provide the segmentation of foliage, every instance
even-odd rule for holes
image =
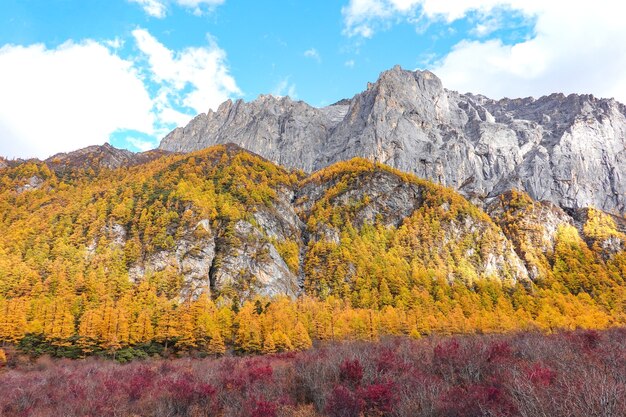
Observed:
[[[452,338],[426,337],[416,341],[406,338],[390,338],[380,342],[332,343],[303,352],[258,356],[162,360],[148,359],[123,365],[99,359],[88,359],[84,361],[54,360],[43,357],[33,362],[11,360],[0,372],[0,408],[3,416],[44,415],[83,416],[87,415],[110,416],[151,415],[256,417],[385,416],[445,417],[452,416],[626,416],[626,346],[623,342],[626,330],[619,328],[600,332],[578,331],[546,335],[534,332],[500,335],[457,336]]]
[[[14,346],[34,356],[81,358],[93,355],[111,357],[121,362],[153,355],[223,355],[231,350],[242,353],[277,353],[310,349],[314,342],[333,340],[376,340],[385,336],[503,332],[516,330],[601,329],[626,323],[626,254],[613,243],[625,241],[614,217],[589,209],[582,232],[572,226],[560,226],[552,249],[543,251],[543,229],[530,221],[543,206],[517,191],[501,199],[505,212],[499,225],[454,191],[360,158],[336,164],[306,178],[231,146],[218,146],[191,154],[164,156],[135,167],[110,170],[69,169],[57,174],[42,162],[25,162],[0,170],[0,322],[0,342]],[[242,244],[232,231],[239,220],[255,221],[250,214],[258,210],[274,210],[280,192],[318,187],[321,195],[299,214],[305,225],[308,247],[301,247],[299,237],[279,239],[263,235],[276,249],[292,272],[304,274],[305,293],[297,299],[256,296],[244,288],[230,288],[222,294],[209,288],[191,294],[185,286],[184,272],[171,265],[138,278],[131,273],[145,258],[174,250],[178,239],[191,233],[198,240],[213,238],[223,247],[236,248]],[[381,178],[415,191],[416,209],[396,224],[380,217],[362,219],[372,204],[367,185]],[[536,281],[517,281],[512,248],[505,235],[528,266],[537,267]],[[499,270],[485,268],[491,259],[504,259]],[[23,188],[35,176],[42,181],[40,186],[27,190]],[[359,198],[352,198],[354,189],[363,191]]]

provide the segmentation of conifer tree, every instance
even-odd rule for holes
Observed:
[[[0,300],[0,341],[11,343],[16,343],[23,337],[26,324],[26,316],[25,305],[20,299],[13,299],[4,301]]]
[[[164,344],[165,348],[167,349],[172,341],[179,336],[178,329],[178,323],[176,311],[173,308],[171,303],[166,303],[164,310],[161,313],[157,321],[157,325],[155,331],[155,340],[156,340]]]
[[[197,347],[197,343],[196,338],[194,332],[194,323],[193,318],[188,306],[186,306],[178,313],[178,326],[177,333],[178,339],[176,345],[180,348],[184,350],[192,349]]]
[[[312,342],[308,333],[303,324],[299,321],[298,321],[293,331],[291,339],[292,344],[294,349],[300,351],[306,350],[312,347]]]
[[[226,351],[226,347],[221,335],[219,331],[215,330],[213,333],[207,345],[206,350],[209,355],[213,355],[218,356],[223,355]]]
[[[384,307],[385,306],[389,306],[393,304],[393,297],[390,290],[386,279],[382,278],[380,285],[379,293],[380,305]]]
[[[93,350],[101,340],[100,339],[100,334],[99,330],[101,327],[101,316],[95,309],[85,311],[81,318],[78,333],[81,337],[79,340],[79,346],[83,349],[88,352]]]
[[[272,335],[270,332],[265,338],[263,344],[263,353],[268,354],[276,353],[277,349]]]
[[[131,344],[135,344],[146,343],[154,339],[154,330],[151,319],[150,315],[147,311],[143,310],[139,314],[137,318],[133,323],[130,328],[130,333],[129,338]]]
[[[238,350],[251,353],[260,352],[262,348],[260,327],[257,315],[253,311],[253,307],[252,303],[248,302],[244,304],[237,316],[236,321],[238,327],[235,339],[235,344]]]
[[[294,348],[292,343],[290,339],[287,334],[279,330],[273,333],[272,335],[275,345],[277,351],[280,352],[292,351]]]

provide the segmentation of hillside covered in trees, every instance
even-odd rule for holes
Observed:
[[[352,339],[374,340],[386,335],[405,335],[417,338],[433,333],[446,334],[612,327],[626,324],[626,263],[624,219],[592,208],[567,213],[552,204],[535,201],[515,190],[497,197],[470,202],[452,190],[363,159],[340,162],[308,176],[300,172],[287,170],[237,147],[228,144],[185,155],[160,153],[111,159],[112,149],[98,149],[45,161],[3,161],[0,180],[0,341],[30,353],[77,357],[100,354],[123,360],[155,354],[181,354],[220,355],[227,351],[272,353],[306,349],[316,342]]]

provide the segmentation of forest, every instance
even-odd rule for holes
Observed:
[[[219,146],[187,155],[164,155],[136,166],[113,169],[102,168],[95,159],[76,167],[51,167],[40,161],[25,161],[0,170],[0,334],[0,341],[7,351],[67,358],[106,357],[122,362],[155,356],[204,357],[234,353],[275,354],[304,351],[314,344],[342,341],[373,341],[403,335],[415,340],[432,335],[450,335],[610,328],[626,324],[626,256],[622,246],[626,239],[613,216],[589,208],[583,224],[563,223],[554,228],[549,247],[543,248],[546,232],[539,215],[546,207],[515,191],[499,197],[500,215],[490,215],[452,190],[362,159],[341,162],[309,176],[297,171],[289,171],[236,147]],[[269,257],[265,248],[274,246],[293,275],[302,277],[302,287],[296,295],[269,294],[253,286],[254,274],[244,270],[228,284],[190,291],[186,272],[172,263],[131,278],[131,270],[157,254],[176,252],[180,240],[202,241],[209,232],[196,226],[206,220],[217,241],[216,269],[252,244],[236,232],[241,220],[253,226],[263,246],[253,254],[260,264]],[[294,203],[303,228],[275,237],[260,226],[255,214],[261,212],[278,213],[285,196],[293,196],[297,190],[314,190]],[[410,190],[416,194],[414,208],[396,223],[369,191],[375,181]],[[520,274],[521,270],[535,271],[533,278]],[[376,213],[364,221],[362,213]]]

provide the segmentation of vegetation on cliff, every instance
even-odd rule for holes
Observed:
[[[307,349],[315,340],[374,340],[387,335],[406,335],[417,338],[433,333],[448,334],[586,328],[600,329],[626,323],[624,236],[613,217],[596,210],[588,210],[580,228],[573,223],[559,223],[546,244],[541,204],[516,191],[500,197],[500,213],[489,215],[449,189],[362,159],[338,163],[308,177],[289,171],[233,146],[219,146],[187,155],[165,155],[135,166],[114,169],[66,168],[57,171],[44,163],[31,161],[0,169],[0,338],[1,343],[17,345],[30,353],[74,357],[102,354],[122,360],[159,353],[219,355],[228,350],[271,353]],[[221,267],[247,247],[256,245],[253,262],[274,262],[267,248],[275,248],[292,275],[301,277],[302,291],[297,298],[256,291],[249,283],[254,274],[241,265],[229,282],[214,281]],[[210,233],[216,254],[202,286],[189,291],[188,270],[165,261],[151,268],[144,267],[163,254],[177,254],[180,241],[204,242]],[[273,221],[263,225],[257,213],[269,213],[280,221],[290,209],[301,226],[277,234]],[[246,239],[237,229],[243,220],[257,231],[254,240]]]

